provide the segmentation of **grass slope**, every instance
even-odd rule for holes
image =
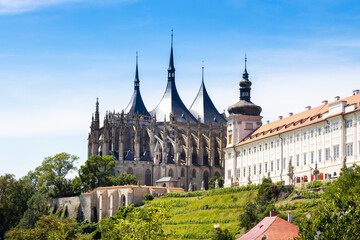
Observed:
[[[164,228],[167,233],[174,232],[180,235],[184,239],[210,239],[215,225],[218,225],[223,229],[227,228],[230,232],[238,237],[244,234],[244,230],[239,228],[238,216],[243,212],[243,206],[250,201],[255,201],[257,194],[257,190],[250,190],[255,188],[243,189],[239,188],[231,188],[206,191],[207,192],[196,192],[181,194],[169,194],[168,197],[156,198],[150,204],[154,206],[172,206],[170,210],[172,217],[164,223]],[[278,216],[287,219],[287,213],[291,212],[293,223],[296,224],[317,205],[322,202],[321,197],[322,193],[313,192],[308,190],[302,190],[298,189],[285,199],[275,203]]]
[[[254,201],[257,194],[257,190],[250,190],[252,191],[247,191],[210,196],[186,197],[171,197],[154,199],[151,203],[154,206],[172,205],[171,212],[173,216],[165,223],[164,228],[166,232],[174,231],[185,239],[210,239],[214,228],[214,224],[218,224],[222,228],[227,228],[233,234],[237,233],[239,229],[238,224],[238,216],[243,210],[243,206],[249,201]]]

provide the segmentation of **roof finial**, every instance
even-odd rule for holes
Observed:
[[[204,84],[204,61],[202,61],[202,81]]]
[[[173,46],[173,29],[171,29],[171,49]]]
[[[138,66],[138,53],[136,50],[136,69],[135,76],[134,85],[134,89],[137,90],[139,89],[139,84],[140,80],[139,82]]]
[[[245,52],[245,72],[247,72],[247,56]]]

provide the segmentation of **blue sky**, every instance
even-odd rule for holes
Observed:
[[[83,164],[87,155],[87,136],[96,98],[100,98],[101,118],[107,109],[119,111],[125,108],[132,94],[135,65],[135,51],[139,52],[141,90],[147,109],[152,110],[159,101],[165,88],[170,44],[170,30],[174,28],[174,46],[177,88],[185,104],[190,106],[200,86],[202,61],[205,61],[205,82],[209,93],[220,112],[238,100],[238,83],[241,79],[244,66],[244,54],[248,55],[248,69],[253,86],[252,101],[263,107],[263,122],[276,120],[279,115],[287,116],[289,112],[301,112],[309,105],[314,107],[321,104],[322,99],[333,100],[335,96],[345,97],[351,95],[353,90],[360,88],[360,5],[359,1],[334,0],[318,1],[296,0],[292,1],[282,0],[229,0],[225,1],[205,0],[164,1],[144,0],[0,0],[0,119],[0,149],[2,153],[0,174],[13,173],[19,178],[40,164],[45,157],[64,151],[80,157],[79,164]]]

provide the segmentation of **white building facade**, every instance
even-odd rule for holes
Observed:
[[[321,180],[338,178],[344,162],[348,166],[360,163],[359,155],[360,151],[360,97],[359,90],[355,90],[352,96],[342,99],[338,97],[331,103],[324,101],[322,105],[315,108],[307,107],[307,111],[297,114],[291,114],[285,118],[281,117],[276,121],[262,126],[260,112],[249,111],[250,108],[256,109],[256,105],[250,102],[250,89],[247,90],[249,98],[247,102],[241,100],[244,93],[244,82],[248,81],[249,89],[252,83],[248,79],[248,75],[245,68],[244,78],[240,83],[240,102],[228,108],[229,114],[227,125],[227,146],[225,150],[225,187],[231,186],[261,183],[263,177],[269,177],[274,182],[281,181],[286,184],[300,184],[304,182],[309,182],[317,178]]]

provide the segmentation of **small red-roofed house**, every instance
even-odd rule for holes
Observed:
[[[270,212],[270,217],[266,217],[261,221],[253,228],[245,234],[236,240],[260,240],[264,239],[269,240],[291,240],[298,236],[298,231],[297,226],[279,217],[274,212]]]

